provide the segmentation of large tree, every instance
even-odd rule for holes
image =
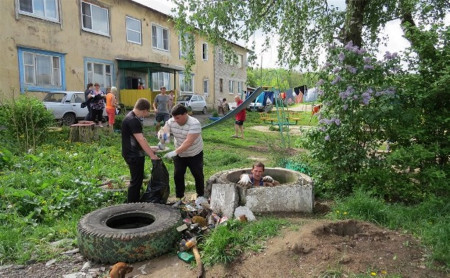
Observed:
[[[414,45],[413,36],[409,35],[417,25],[433,22],[442,21],[449,8],[448,0],[346,0],[346,10],[341,10],[329,4],[328,0],[173,0],[177,5],[177,15],[174,19],[178,29],[182,32],[190,32],[195,31],[207,37],[210,42],[229,50],[229,46],[225,44],[225,40],[250,42],[257,31],[266,36],[265,45],[273,44],[273,34],[279,34],[279,41],[278,58],[280,65],[287,65],[291,67],[301,66],[316,65],[317,59],[321,51],[326,51],[328,44],[339,42],[344,45],[351,40],[354,45],[371,49],[376,48],[380,42],[379,33],[388,21],[400,19],[406,32],[406,38]]]

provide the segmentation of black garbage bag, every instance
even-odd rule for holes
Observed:
[[[152,160],[152,165],[153,165],[151,177],[148,183],[146,191],[141,198],[140,202],[148,202],[155,203],[166,204],[170,192],[169,179],[169,174],[167,169],[162,159],[158,160]]]

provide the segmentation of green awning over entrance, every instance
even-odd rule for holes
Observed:
[[[173,73],[181,71],[184,71],[184,67],[180,66],[160,63],[150,62],[137,61],[121,59],[119,58],[115,58],[118,62],[118,66],[119,70],[123,69],[136,71],[145,73],[152,72],[164,72]]]

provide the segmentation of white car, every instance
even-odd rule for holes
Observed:
[[[197,95],[193,94],[195,95],[183,95],[177,98],[177,104],[181,104],[188,108],[190,110],[194,112],[201,112],[205,115],[207,113],[207,109],[206,102],[203,96]]]
[[[72,91],[60,91],[56,92],[50,92],[44,97],[43,102],[47,110],[51,110],[56,120],[61,120],[62,124],[67,125],[71,125],[77,122],[77,120],[81,120],[85,118],[88,113],[88,107],[82,108],[81,109],[81,105],[85,100],[84,92]],[[103,110],[103,115],[106,120],[106,109]]]

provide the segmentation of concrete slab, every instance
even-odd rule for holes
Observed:
[[[227,184],[213,184],[211,192],[211,200],[210,204],[212,210],[225,216],[231,219],[235,210],[238,205],[239,199],[238,192],[235,184],[229,183]]]

